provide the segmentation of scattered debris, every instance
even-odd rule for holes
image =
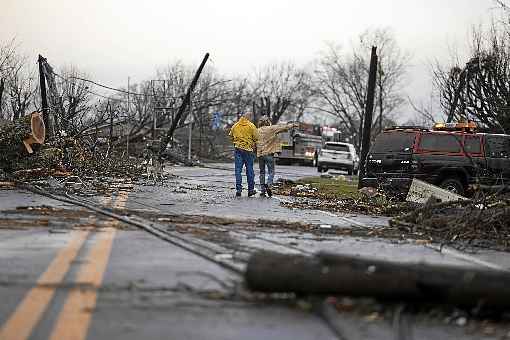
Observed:
[[[279,194],[293,197],[293,199],[284,201],[279,204],[292,209],[307,209],[346,213],[356,213],[368,215],[379,215],[393,217],[388,227],[365,230],[361,228],[350,235],[388,238],[400,240],[412,240],[417,244],[427,244],[433,242],[444,244],[449,244],[456,248],[477,247],[502,251],[510,251],[510,195],[500,193],[489,196],[482,192],[477,192],[472,199],[445,192],[427,183],[423,183],[423,188],[436,195],[427,194],[428,200],[423,203],[401,201],[373,188],[365,188],[355,192],[343,190],[343,186],[333,186],[331,190],[327,185],[331,179],[318,190],[313,184],[300,182],[278,185],[275,191]],[[418,183],[410,194],[417,198],[413,191],[419,191],[422,183]],[[454,201],[437,203],[437,196],[446,201],[454,197]],[[423,202],[423,198],[411,200]],[[317,180],[309,179],[312,183]]]
[[[15,188],[15,182],[9,181],[1,181],[0,184],[0,188],[3,189],[7,189],[5,188],[11,189]]]
[[[377,189],[370,187],[364,187],[360,189],[359,188],[359,193],[369,198],[373,198],[379,195],[379,193],[377,190]]]
[[[393,218],[390,222],[390,226],[398,228],[404,235],[422,235],[436,242],[444,244],[453,244],[459,246],[473,246],[506,251],[510,251],[510,196],[503,196],[495,195],[487,197],[483,193],[480,197],[469,200],[456,201],[436,203],[432,200],[412,211]]]
[[[397,216],[406,212],[411,211],[417,207],[417,205],[413,203],[401,202],[388,200],[383,196],[378,196],[372,199],[367,197],[355,198],[346,197],[341,199],[335,198],[314,198],[298,199],[291,201],[284,201],[279,204],[290,209],[306,209],[327,211],[334,212],[349,213],[369,215]]]
[[[467,198],[431,184],[417,179],[413,179],[406,198],[406,201],[410,202],[421,203],[425,203],[431,199],[435,200],[437,202],[446,202],[453,201],[466,200]]]

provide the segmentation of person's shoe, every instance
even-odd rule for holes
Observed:
[[[241,192],[236,192],[236,197],[241,197]]]
[[[255,190],[253,191],[248,193],[248,197],[251,197],[257,194],[257,191]]]
[[[260,197],[266,197],[266,193],[265,192],[261,192],[260,195]]]
[[[272,191],[270,187],[266,184],[265,183],[265,187],[268,197],[272,197]]]

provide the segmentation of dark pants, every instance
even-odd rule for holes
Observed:
[[[248,185],[248,192],[250,193],[254,191],[254,185],[255,187],[254,178],[254,169],[253,171],[254,154],[248,151],[236,148],[234,153],[235,161],[235,166],[236,188],[236,192],[240,193],[242,190],[242,174],[243,164],[246,168],[246,174]]]
[[[259,164],[260,176],[259,180],[260,180],[261,193],[265,193],[266,189],[265,186],[266,182],[265,175],[265,168],[267,167],[268,174],[267,179],[267,185],[270,186],[273,184],[275,164],[273,155],[265,155],[258,158]]]

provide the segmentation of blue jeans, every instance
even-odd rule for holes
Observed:
[[[254,158],[254,154],[248,151],[236,148],[234,153],[235,163],[236,190],[239,194],[242,190],[242,174],[243,164],[246,168],[246,174],[248,185],[248,191],[249,193],[253,192],[255,187],[254,178],[255,177],[253,167]]]
[[[265,155],[258,158],[259,163],[260,177],[260,181],[261,193],[265,193],[266,189],[264,184],[266,184],[265,177],[265,168],[267,167],[268,174],[267,179],[267,185],[270,186],[273,184],[275,165],[274,159],[273,155]]]

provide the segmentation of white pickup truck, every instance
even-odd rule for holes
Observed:
[[[318,172],[326,171],[329,169],[334,169],[345,170],[350,175],[358,173],[359,164],[359,160],[354,147],[352,144],[340,142],[326,142],[319,154],[317,160],[317,166]]]

